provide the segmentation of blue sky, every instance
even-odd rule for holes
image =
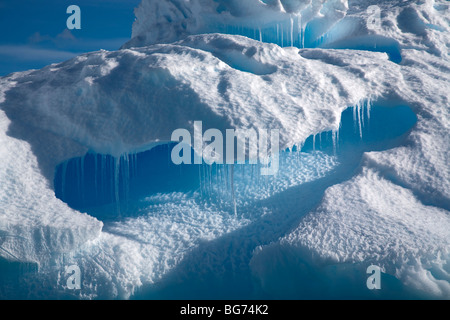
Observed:
[[[40,68],[52,63],[64,61],[84,52],[95,51],[100,49],[111,50],[116,50],[131,37],[132,24],[134,20],[134,8],[138,6],[140,0],[4,0],[0,0],[0,76],[16,71]],[[81,30],[68,30],[66,24],[67,19],[70,15],[66,12],[68,5],[78,5],[81,10]]]

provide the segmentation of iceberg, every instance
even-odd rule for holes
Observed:
[[[445,1],[434,1],[284,0],[220,1],[206,0],[143,0],[137,10],[131,39],[120,50],[85,53],[73,59],[37,70],[15,73],[0,78],[0,271],[0,298],[30,298],[126,299],[135,298],[428,298],[450,299],[450,192],[449,165],[450,5]],[[254,164],[211,165],[205,164],[177,166],[170,162],[171,134],[182,127],[193,131],[195,121],[202,121],[204,129],[280,130],[280,170],[273,178],[259,175],[261,167]],[[365,287],[369,265],[380,266],[387,289],[374,293]],[[81,290],[71,290],[67,283],[66,267],[77,265],[81,271]]]

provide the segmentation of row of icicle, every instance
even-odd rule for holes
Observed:
[[[222,185],[219,201],[231,201],[234,213],[237,214],[237,202],[235,194],[234,177],[236,167],[240,170],[247,170],[252,184],[267,183],[270,179],[259,174],[262,165],[258,164],[234,165],[208,165],[204,164],[199,166],[199,177],[200,185],[198,191],[202,199],[211,199],[218,195],[214,188],[218,185]],[[101,188],[105,188],[109,181],[111,195],[117,205],[118,210],[121,201],[120,188],[120,182],[121,180],[125,199],[128,199],[129,185],[131,177],[138,175],[137,165],[138,161],[137,154],[125,154],[117,158],[109,157],[102,155],[94,155],[95,167],[94,180],[96,193]],[[363,137],[363,129],[366,121],[365,118],[370,119],[371,102],[369,100],[359,103],[353,108],[353,119],[355,128],[359,133],[361,140]],[[81,157],[77,163],[78,172],[80,173],[78,183],[79,195],[84,196],[83,189],[85,157]],[[312,148],[314,152],[317,147],[322,148],[322,135],[327,133],[323,132],[312,136]],[[331,135],[334,153],[336,154],[339,146],[339,129],[331,131]],[[68,161],[62,165],[62,196],[64,201],[65,195],[64,193],[66,181]],[[299,161],[301,161],[300,154],[304,144],[297,144],[296,146],[287,150],[289,152],[297,152]],[[114,174],[110,175],[110,180],[99,184],[98,177],[108,176],[107,170],[113,168]],[[283,157],[280,157],[280,167],[283,163]],[[170,152],[168,152],[168,161],[170,161]],[[228,193],[230,197],[223,196]],[[244,167],[249,169],[241,169]],[[98,170],[100,170],[100,176]]]

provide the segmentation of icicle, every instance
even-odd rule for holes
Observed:
[[[211,198],[211,178],[212,180],[211,173],[211,166],[207,164],[206,164],[205,168],[206,180],[206,191],[207,193],[209,198]]]
[[[207,191],[207,184],[205,170],[205,166],[203,162],[202,162],[201,166],[202,182],[203,191],[202,191],[206,199],[208,195],[206,191]]]
[[[135,166],[134,164],[135,172],[135,176],[138,176],[138,156],[137,152],[134,156],[135,160],[134,158]]]
[[[313,138],[313,152],[315,152],[316,139],[316,135],[314,133]]]
[[[222,185],[222,174],[221,165],[217,164],[216,167],[216,186],[219,186]],[[217,187],[216,187],[216,191],[220,191]]]
[[[281,23],[281,45],[279,46],[283,47],[284,45],[284,33],[283,26]]]
[[[112,201],[114,201],[115,197],[115,193],[114,186],[115,184],[114,179],[114,175],[112,174],[110,174],[109,182],[110,184],[110,192]],[[115,159],[114,157],[110,156],[109,159],[109,168],[106,168],[107,172],[106,170],[107,175],[105,176],[108,176],[108,169],[111,171],[109,171],[110,173],[113,169],[115,165],[114,159]]]
[[[228,193],[230,188],[229,187],[229,169],[228,171],[229,165],[226,165],[225,168],[225,173],[226,189],[227,193]]]
[[[226,185],[227,181],[226,172],[226,164],[223,164],[221,168],[221,177],[222,181],[221,186],[221,193],[223,199],[226,194]]]
[[[200,191],[201,199],[203,199],[202,181],[201,169],[201,165],[198,165],[199,177],[199,182],[200,186],[199,187]]]
[[[114,173],[114,183],[115,197],[115,201],[118,202],[119,202],[119,185],[120,173],[120,169],[121,157],[119,157],[115,159],[114,168],[115,168]]]
[[[364,113],[365,109],[364,111],[365,107],[365,103],[364,100],[361,104],[361,116],[362,126],[364,129],[365,123],[365,111]]]
[[[131,154],[127,154],[127,160],[126,158],[127,164],[125,170],[127,176],[126,195],[126,199],[129,199],[132,181],[132,156]]]
[[[130,177],[134,177],[137,176],[136,161],[136,153],[132,153],[131,155],[130,162],[130,171],[131,169]]]
[[[259,27],[259,41],[262,42],[262,34],[261,27]]]
[[[210,198],[212,195],[212,189],[213,191],[212,186],[212,165],[208,165],[208,177],[209,175],[208,184],[208,191]]]
[[[300,47],[305,48],[305,33],[306,25],[303,25],[302,23],[302,46]]]
[[[125,153],[123,157],[123,164],[122,166],[123,170],[122,177],[123,175],[123,179],[124,197],[126,201],[128,199],[129,191],[129,185],[130,167],[129,154],[127,153]]]
[[[122,177],[122,187],[124,192],[123,194],[123,198],[126,199],[126,187],[127,181],[126,174],[125,169],[126,171],[126,154],[124,154],[120,156],[120,163],[123,165],[119,165],[119,180],[120,182],[120,177]]]
[[[203,166],[204,182],[205,182],[204,185],[205,190],[204,191],[208,198],[212,197],[211,196],[209,190],[209,175],[208,166],[207,164],[203,164]]]
[[[231,165],[231,188],[232,198],[234,209],[234,213],[236,217],[237,215],[237,208],[235,195],[234,182],[234,165],[235,164]]]
[[[107,187],[107,182],[105,178],[105,177],[107,177],[106,173],[107,171],[106,165],[107,166],[106,160],[106,156],[102,155],[101,158],[101,171],[102,169],[101,176],[101,181],[104,194],[105,194],[109,191]]]
[[[134,166],[134,153],[130,153],[132,154],[129,154],[129,170],[130,184],[132,179],[133,178],[135,173]]]
[[[217,189],[216,187],[218,184],[217,167],[214,163],[211,168],[211,187],[210,185],[211,190],[211,194],[215,194],[214,195],[217,199]]]
[[[277,26],[276,30],[277,28],[277,41],[276,39],[278,45],[279,43],[279,38],[280,40],[279,31],[279,25],[278,22],[276,28]]]
[[[101,189],[103,193],[105,192],[104,188],[103,173],[104,169],[103,168],[104,160],[103,155],[99,155],[100,159],[99,177],[100,181],[99,180],[100,186],[100,191]]]
[[[322,148],[322,133],[320,133],[319,136],[319,146],[321,150]]]
[[[333,152],[336,157],[337,149],[337,143],[336,134],[336,130],[334,130],[332,131],[332,135],[333,151]]]
[[[361,114],[361,106],[359,102],[357,105],[358,124],[359,128],[360,139],[362,139],[362,125],[361,121],[362,123]]]
[[[204,163],[200,164],[201,172],[202,189],[202,193],[204,197],[204,201],[206,199],[207,195],[205,191],[206,190],[205,183],[206,185],[205,181],[204,164],[202,164]]]
[[[294,43],[293,45],[294,40],[293,38],[294,26],[294,22],[291,14],[290,17],[290,46],[293,47]]]

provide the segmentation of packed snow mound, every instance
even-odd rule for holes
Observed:
[[[448,269],[448,261],[450,253],[450,222],[448,211],[433,207],[425,206],[416,199],[410,191],[392,183],[382,177],[375,171],[365,168],[361,174],[348,182],[332,187],[327,190],[320,206],[306,216],[295,230],[284,237],[276,244],[269,245],[273,251],[277,247],[291,247],[296,254],[303,259],[321,267],[328,265],[365,263],[366,267],[372,264],[380,266],[385,273],[394,275],[413,290],[435,297],[450,298],[450,273]],[[254,256],[254,264],[260,259],[264,259],[263,250]],[[255,272],[264,272],[264,266],[260,262],[255,268]]]
[[[147,149],[158,143],[170,141],[172,131],[181,128],[192,130],[194,120],[203,121],[205,130],[209,128],[226,129],[280,129],[280,148],[288,148],[305,140],[309,136],[323,131],[338,130],[342,110],[363,100],[382,96],[395,82],[403,92],[398,66],[388,61],[386,54],[316,51],[314,59],[308,59],[312,52],[281,48],[277,45],[263,43],[240,36],[211,34],[192,36],[177,43],[109,52],[103,51],[85,54],[69,61],[19,76],[14,76],[15,85],[7,91],[3,109],[10,118],[24,125],[42,129],[61,137],[67,138],[95,152],[117,156],[127,152]],[[331,54],[333,61],[326,61]]]
[[[75,251],[87,242],[96,238],[100,235],[103,224],[94,218],[71,209],[63,202],[55,198],[53,188],[47,179],[41,174],[38,161],[29,143],[18,139],[13,139],[6,134],[10,123],[4,112],[0,110],[0,143],[2,147],[0,151],[0,178],[2,182],[0,186],[0,236],[1,256],[14,261],[34,262],[41,266],[47,267],[53,256]]]

